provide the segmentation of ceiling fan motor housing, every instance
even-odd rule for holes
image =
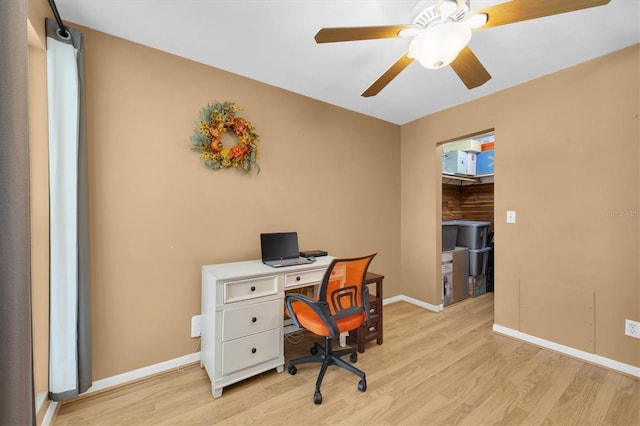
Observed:
[[[421,27],[426,28],[433,24],[443,23],[441,11],[448,9],[450,14],[446,18],[453,21],[458,21],[462,19],[470,9],[470,1],[466,0],[458,12],[458,3],[454,0],[440,0],[439,8],[437,3],[426,8],[419,13],[414,19],[413,23]]]

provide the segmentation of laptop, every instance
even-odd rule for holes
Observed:
[[[260,234],[261,242],[262,262],[267,265],[273,267],[281,267],[313,263],[315,260],[300,257],[298,242],[297,232],[282,232],[280,233],[264,233]]]

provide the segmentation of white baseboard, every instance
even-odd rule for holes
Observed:
[[[442,304],[438,305],[434,305],[403,295],[398,295],[400,296],[395,296],[388,298],[383,299],[383,306],[388,304],[393,303],[400,301],[404,301],[412,304],[426,309],[435,312],[440,312],[444,309]]]
[[[191,354],[149,366],[138,369],[100,380],[94,381],[93,384],[83,395],[95,392],[136,380],[152,375],[183,366],[184,365],[198,361],[200,361],[200,352],[196,352]]]
[[[46,392],[42,392],[35,395],[35,413],[39,413],[45,401],[47,400],[48,396],[48,391],[44,391]]]
[[[493,324],[493,332],[501,334],[539,346],[577,358],[598,365],[630,375],[640,378],[640,368],[594,354],[563,345],[534,336],[496,324]]]
[[[50,401],[49,405],[46,411],[42,421],[41,426],[50,426],[57,408],[58,403],[55,401]]]

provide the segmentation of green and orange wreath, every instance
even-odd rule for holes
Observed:
[[[259,173],[260,169],[256,161],[258,150],[259,137],[251,123],[247,120],[236,115],[241,108],[236,104],[231,102],[224,102],[206,106],[201,112],[199,120],[195,122],[194,134],[190,138],[193,150],[200,153],[200,157],[206,166],[212,169],[231,168],[229,167],[240,168],[245,172],[249,172],[253,165]],[[229,131],[237,137],[237,144],[231,147],[225,147],[221,137]]]

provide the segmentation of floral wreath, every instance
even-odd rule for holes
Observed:
[[[230,102],[225,102],[207,106],[201,110],[199,121],[195,121],[194,134],[190,138],[192,150],[202,153],[200,157],[206,166],[212,169],[228,168],[230,167],[241,168],[246,172],[250,172],[252,163],[259,173],[260,169],[256,161],[259,138],[250,122],[245,119],[236,116],[236,112],[242,109],[237,104]],[[222,135],[226,133],[230,128],[238,139],[237,144],[230,148],[225,147],[221,141]]]

